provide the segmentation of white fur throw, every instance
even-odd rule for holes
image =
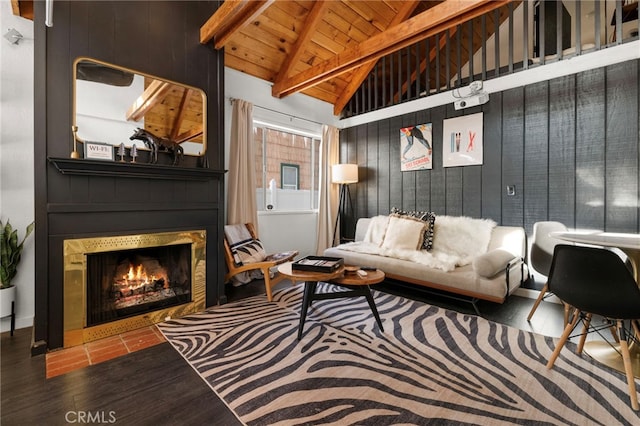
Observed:
[[[340,249],[362,253],[378,255],[412,261],[433,268],[449,271],[453,270],[457,266],[469,265],[475,257],[486,252],[490,239],[492,230],[496,225],[495,221],[482,219],[474,219],[466,217],[437,216],[435,223],[434,245],[432,251],[418,250],[392,249],[381,247],[371,242],[353,242],[340,245]]]
[[[364,241],[370,243],[380,246],[382,245],[389,222],[390,217],[387,215],[380,215],[372,217],[364,237]]]
[[[485,219],[477,219],[461,216],[437,216],[435,224],[433,249],[452,255],[460,256],[464,260],[464,264],[470,263],[473,258],[486,252],[491,236],[492,231],[496,224],[493,220]]]

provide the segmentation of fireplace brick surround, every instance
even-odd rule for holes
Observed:
[[[200,230],[206,232],[206,250],[205,307],[225,302],[223,278],[225,265],[221,254],[224,219],[224,66],[223,53],[199,43],[199,29],[221,2],[168,1],[164,2],[117,2],[61,1],[55,3],[55,25],[48,29],[44,24],[44,2],[34,2],[35,130],[34,142],[36,243],[35,302],[32,355],[63,347],[64,309],[64,240]],[[170,155],[160,156],[158,163],[147,172],[133,176],[121,173],[123,165],[113,165],[109,173],[92,173],[92,160],[80,160],[83,174],[62,172],[50,159],[68,159],[72,150],[73,62],[79,56],[89,57],[202,89],[207,97],[206,121],[207,149],[203,159],[187,155],[178,167],[172,166]],[[147,160],[141,151],[139,170]],[[110,167],[102,162],[94,165],[102,170]],[[210,165],[205,173],[200,164]]]

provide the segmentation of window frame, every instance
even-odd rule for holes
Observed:
[[[322,137],[321,132],[317,132],[284,126],[259,118],[253,118],[253,129],[262,128],[262,150],[261,154],[262,160],[262,180],[263,184],[261,188],[256,188],[256,191],[262,191],[263,199],[262,205],[257,204],[258,213],[295,212],[318,212],[318,200],[320,189],[319,175],[313,166],[310,171],[310,178],[312,183],[305,208],[297,209],[284,209],[272,210],[268,208],[267,196],[267,191],[269,187],[266,180],[267,176],[266,164],[267,158],[267,145],[266,130],[284,132],[311,139],[311,163],[320,167],[320,152],[322,141]],[[300,170],[298,170],[298,180],[297,184],[299,189],[301,179],[300,176]],[[285,163],[291,165],[300,166],[290,163]],[[318,155],[316,155],[316,147],[318,151]],[[282,179],[280,189],[282,189]]]

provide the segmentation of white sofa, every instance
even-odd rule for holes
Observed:
[[[460,295],[466,296],[478,313],[476,302],[480,299],[502,304],[530,275],[525,261],[527,246],[525,230],[521,227],[503,226],[494,226],[488,232],[488,243],[482,253],[459,263],[467,263],[448,268],[433,267],[411,260],[405,254],[404,259],[390,256],[388,251],[384,253],[365,253],[361,248],[367,235],[367,231],[372,222],[372,218],[362,218],[357,221],[355,242],[343,244],[325,250],[324,255],[344,258],[345,264],[374,267],[384,271],[388,278]],[[438,217],[436,216],[433,241],[434,251],[438,246]],[[415,250],[424,254],[425,250]]]

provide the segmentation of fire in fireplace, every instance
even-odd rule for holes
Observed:
[[[206,279],[206,232],[202,230],[114,236],[64,240],[64,343],[65,348],[146,326],[172,318],[204,310]]]
[[[191,302],[191,254],[190,245],[181,244],[169,246],[91,254],[87,256],[87,327],[117,319],[124,318],[160,308]]]

